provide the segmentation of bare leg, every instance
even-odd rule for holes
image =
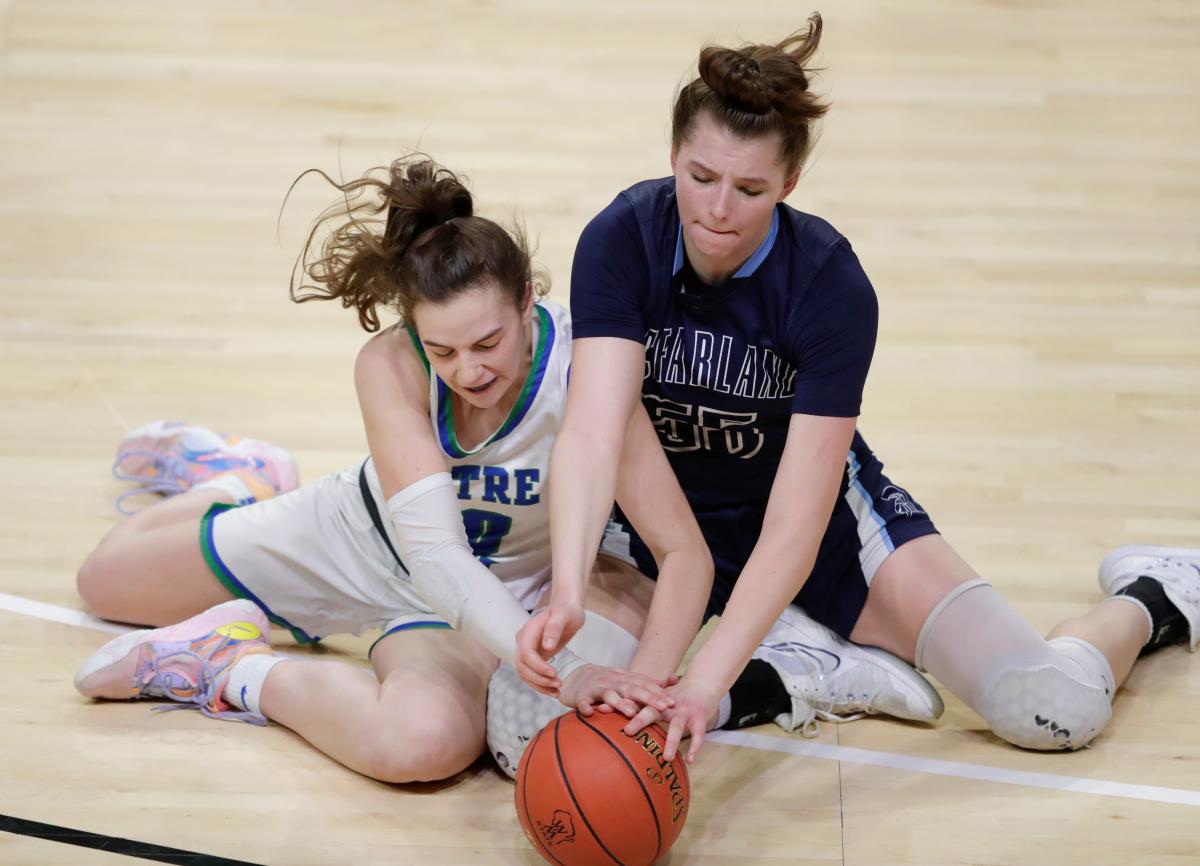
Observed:
[[[200,487],[165,499],[118,521],[101,540],[97,546],[97,550],[111,543],[123,541],[142,535],[149,531],[176,523],[188,521],[198,521],[214,503],[234,504],[229,494],[219,489]]]
[[[857,643],[880,646],[914,664],[917,639],[925,622],[938,603],[956,587],[980,577],[940,536],[932,534],[907,543],[891,554],[878,571],[870,587],[867,603],[850,637]],[[1127,676],[1148,636],[1146,616],[1131,603],[1107,599],[1082,616],[1069,620],[1050,631],[1049,638],[1069,636],[1081,638],[1096,647],[1107,658],[1118,687]]]
[[[1060,637],[1078,637],[1090,643],[1102,652],[1109,662],[1118,687],[1126,679],[1137,659],[1141,649],[1149,638],[1149,624],[1144,613],[1133,604],[1109,598],[1105,600],[1082,616],[1065,621],[1054,628],[1048,635],[1049,639]]]
[[[914,665],[917,639],[926,620],[938,603],[957,586],[979,578],[978,574],[938,535],[929,535],[908,542],[891,553],[877,571],[870,586],[866,604],[850,636],[854,643],[881,647]]]
[[[419,629],[394,633],[377,644],[371,656],[375,673],[344,663],[293,659],[273,667],[263,686],[260,705],[264,715],[298,733],[321,751],[359,773],[387,782],[429,781],[449,777],[470,765],[483,752],[487,685],[498,661],[465,634],[445,629]]]
[[[114,526],[81,566],[77,575],[77,587],[81,596],[97,616],[118,621],[159,626],[181,621],[229,599],[231,595],[212,573],[205,561],[200,547],[199,534],[200,519],[214,502],[229,502],[230,496],[219,490],[200,487],[147,508]]]

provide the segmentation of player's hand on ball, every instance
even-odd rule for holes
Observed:
[[[660,720],[668,722],[667,735],[663,756],[668,760],[673,760],[684,736],[691,736],[691,741],[684,760],[689,764],[694,761],[703,743],[708,721],[716,716],[721,697],[718,689],[697,678],[689,679],[686,675],[665,690],[672,702],[671,706],[661,712],[647,705],[624,728],[625,734],[634,735],[643,728]]]
[[[555,697],[561,684],[555,670],[546,660],[552,657],[567,644],[584,623],[584,610],[581,604],[573,602],[553,602],[548,606],[536,612],[517,634],[516,670],[523,680],[537,691]]]
[[[577,709],[583,716],[589,716],[597,709],[605,713],[614,709],[629,717],[634,717],[643,706],[665,711],[672,704],[662,683],[646,675],[599,665],[588,664],[571,673],[563,684],[558,694],[561,704]]]

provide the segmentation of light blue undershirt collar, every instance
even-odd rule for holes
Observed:
[[[778,233],[779,216],[777,208],[773,211],[771,225],[765,238],[755,251],[732,276],[732,278],[742,278],[751,276],[765,259],[772,249]],[[685,258],[682,227],[681,223],[677,236],[677,241],[672,276],[677,275],[682,267]]]

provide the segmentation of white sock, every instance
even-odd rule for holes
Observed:
[[[194,485],[191,489],[204,489],[219,490],[227,494],[231,497],[234,504],[239,505],[253,504],[257,500],[255,494],[243,480],[235,472],[226,472]]]
[[[260,701],[262,689],[268,675],[275,665],[288,660],[286,657],[272,653],[254,653],[243,657],[234,664],[222,693],[224,699],[237,708],[262,716]]]

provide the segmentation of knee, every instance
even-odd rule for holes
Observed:
[[[540,730],[553,719],[569,711],[558,700],[536,692],[522,681],[514,668],[506,663],[501,663],[489,683],[486,724],[487,746],[498,767],[511,778],[515,779],[517,768],[525,750]]]
[[[977,708],[994,733],[1013,745],[1028,749],[1043,751],[1075,750],[1088,746],[1112,718],[1110,696],[1103,688],[1082,683],[1054,664],[1010,670],[1000,675],[989,688],[980,693]]]
[[[439,714],[422,714],[419,707],[414,707],[402,724],[387,724],[374,726],[369,749],[367,774],[381,781],[391,783],[428,782],[449,778],[467,768],[483,752],[484,738],[482,721],[461,719],[454,722]]]
[[[110,612],[108,606],[109,595],[107,591],[109,585],[107,564],[105,555],[99,549],[92,551],[78,569],[76,576],[76,585],[78,593],[86,605],[94,614],[103,618],[109,618]]]

